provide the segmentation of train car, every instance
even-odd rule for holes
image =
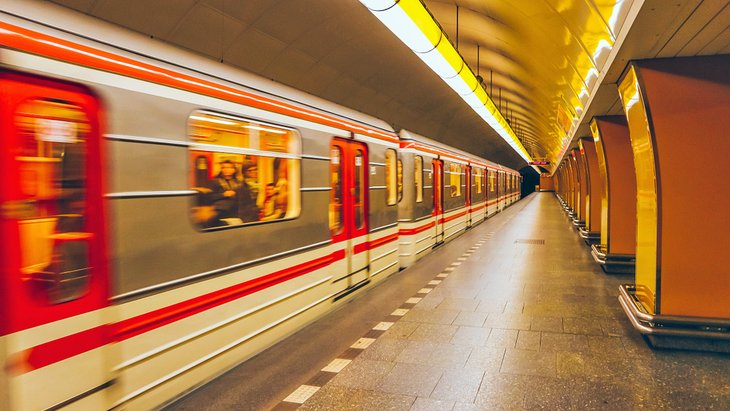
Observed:
[[[506,207],[506,198],[497,199],[499,183],[486,181],[507,169],[456,150],[402,132],[401,137],[385,122],[50,4],[24,0],[6,0],[0,12],[0,163],[3,179],[0,194],[0,409],[145,409],[160,406],[233,367],[407,265],[399,238],[415,235],[421,224],[431,224],[429,248],[449,240],[486,217],[489,200]]]
[[[447,146],[412,132],[400,130],[403,198],[399,204],[400,262],[401,267],[407,267],[430,252],[435,247],[448,241],[497,212],[499,204],[506,207],[508,196],[499,197],[497,178],[498,173],[514,173],[514,171],[470,154]]]
[[[242,85],[267,82],[62,9],[42,12],[23,1],[4,4],[14,12],[0,15],[0,77],[2,128],[2,156],[0,280],[0,359],[3,372],[0,381],[0,409],[39,409],[68,407],[84,409],[145,408],[160,405],[246,359],[398,269],[396,161],[399,137],[385,123],[281,86],[267,94]],[[90,38],[114,39],[114,45],[104,44]]]

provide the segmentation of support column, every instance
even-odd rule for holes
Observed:
[[[580,229],[580,236],[589,244],[594,244],[600,242],[601,218],[601,200],[602,184],[599,170],[595,144],[592,138],[579,138],[580,150],[582,156],[586,182],[585,226]]]
[[[576,198],[576,217],[573,222],[575,227],[581,227],[585,225],[586,206],[587,182],[585,170],[583,162],[583,156],[578,148],[575,148],[571,153],[576,172],[577,180],[576,189],[577,187]]]
[[[730,230],[730,192],[727,182],[727,156],[730,151],[730,76],[730,56],[717,56],[650,60],[634,62],[620,84],[619,90],[629,123],[637,176],[638,202],[636,284],[622,288],[624,309],[656,345],[667,345],[687,348],[688,341],[700,341],[701,349],[717,349],[721,340],[726,350],[730,350],[730,274],[725,256],[728,250],[727,234]],[[635,312],[642,309],[652,318],[648,320]]]
[[[636,246],[636,180],[628,126],[624,116],[606,116],[594,118],[591,125],[602,183],[601,230],[600,244],[592,246],[592,254],[606,272],[615,272],[634,273]]]

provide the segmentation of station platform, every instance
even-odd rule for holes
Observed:
[[[617,301],[619,284],[633,282],[630,275],[606,275],[592,259],[589,248],[574,231],[553,193],[535,193],[462,235],[409,268],[398,273],[346,305],[167,407],[175,410],[262,409],[342,410],[361,409],[424,410],[545,409],[730,409],[730,355],[651,349],[630,324]]]

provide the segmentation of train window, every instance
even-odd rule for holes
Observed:
[[[364,154],[362,150],[358,149],[357,148],[355,157],[354,184],[354,196],[355,223],[356,229],[362,229],[365,224],[365,202],[364,197],[366,192],[364,171],[365,169],[363,164]]]
[[[473,170],[476,189],[476,193],[482,193],[482,189],[483,183],[482,184],[483,176],[483,170],[478,168],[474,168]]]
[[[333,236],[342,232],[344,222],[343,207],[343,182],[342,159],[342,152],[341,148],[337,146],[332,146],[330,156],[330,176],[331,194],[329,214],[329,225],[331,233]]]
[[[385,165],[386,187],[386,197],[387,205],[394,205],[398,202],[397,183],[397,156],[395,150],[391,149],[386,149],[385,156]]]
[[[87,142],[91,127],[88,119],[82,108],[74,104],[58,100],[32,99],[19,104],[15,117],[15,124],[19,137],[19,147],[15,155],[20,181],[19,188],[23,201],[28,204],[18,224],[21,249],[21,275],[30,278],[38,278],[48,285],[49,303],[61,303],[78,298],[87,292],[90,272],[89,243],[93,236],[89,229],[86,216],[88,211],[86,162]]]
[[[461,196],[462,190],[462,186],[464,182],[463,166],[455,163],[449,163],[449,171],[450,197],[457,197]]]
[[[489,191],[490,193],[494,193],[495,191],[495,172],[490,170],[488,173],[489,185]]]
[[[190,137],[192,141],[190,155],[192,188],[197,192],[192,210],[192,218],[200,230],[295,218],[300,214],[300,138],[297,132],[277,126],[247,120],[232,116],[204,111],[196,111],[189,118]]]
[[[423,158],[420,156],[415,156],[414,163],[414,178],[415,184],[416,202],[418,203],[423,202],[423,189],[424,191],[423,182]]]

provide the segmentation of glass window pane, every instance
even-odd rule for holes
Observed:
[[[300,137],[295,131],[271,125],[253,122],[233,116],[196,110],[189,118],[190,136],[193,143],[190,150],[191,172],[190,180],[197,194],[192,210],[192,217],[197,226],[202,229],[240,225],[273,220],[295,218],[300,214]]]
[[[414,174],[415,188],[416,198],[416,202],[419,203],[423,201],[423,189],[424,191],[423,182],[423,159],[420,155],[415,157]]]
[[[401,159],[398,159],[397,162],[397,201],[400,202],[403,196],[403,164]]]
[[[343,209],[343,184],[342,161],[342,151],[340,147],[334,146],[331,149],[330,175],[331,195],[329,210],[329,226],[332,235],[336,235],[342,232],[344,220]]]
[[[93,236],[88,227],[86,217],[88,210],[86,180],[87,143],[91,129],[88,118],[82,108],[72,103],[56,100],[32,99],[18,105],[14,121],[19,134],[19,146],[15,154],[20,179],[19,186],[22,199],[28,206],[26,212],[18,221],[21,251],[21,275],[42,280],[48,285],[47,291],[48,303],[59,303],[76,299],[86,292],[90,273],[89,260],[89,242]]]
[[[463,183],[463,174],[462,172],[463,166],[459,165],[455,163],[449,163],[449,187],[450,197],[457,197],[461,196],[461,194]]]
[[[392,149],[386,149],[385,156],[385,167],[386,189],[386,199],[387,205],[395,205],[397,202],[397,189],[396,152]]]
[[[355,179],[354,186],[354,194],[355,220],[355,225],[356,229],[362,229],[365,225],[365,206],[364,195],[366,191],[364,180],[365,182],[364,173],[365,167],[363,163],[364,161],[364,155],[362,151],[358,149],[355,156],[355,170],[354,175]]]

